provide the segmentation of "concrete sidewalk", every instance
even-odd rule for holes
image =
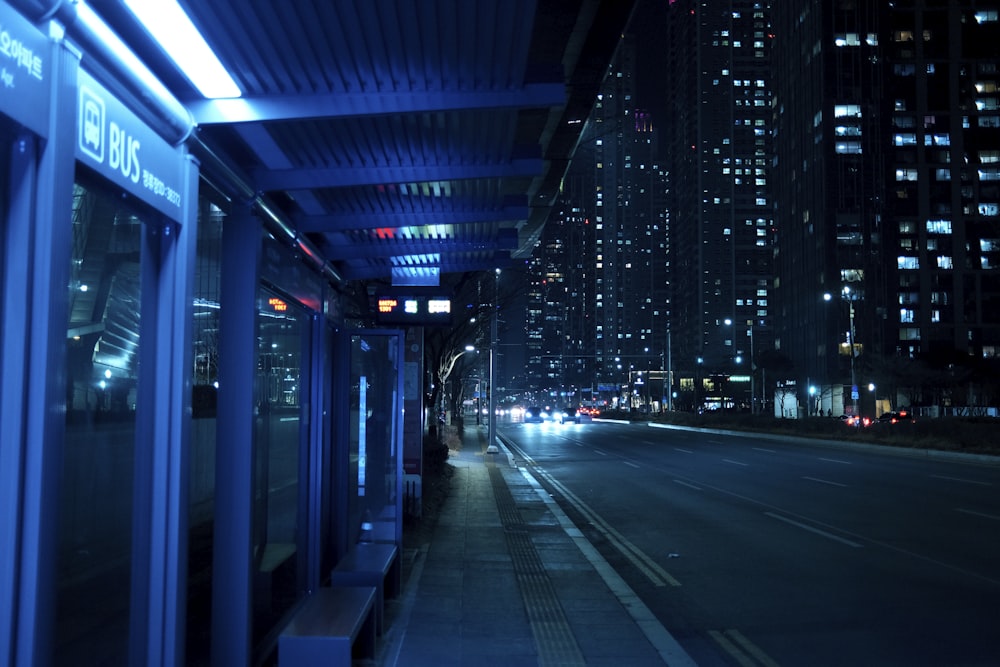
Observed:
[[[450,494],[443,506],[429,545],[417,553],[405,579],[401,598],[389,603],[386,634],[381,639],[375,664],[381,667],[578,665],[637,666],[693,663],[603,560],[530,475],[511,465],[504,448],[499,455],[487,454],[485,427],[465,429],[462,450],[448,459],[455,469]]]

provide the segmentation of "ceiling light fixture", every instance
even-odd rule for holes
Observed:
[[[176,0],[125,0],[125,4],[201,94],[208,99],[237,98],[242,95],[241,90]]]

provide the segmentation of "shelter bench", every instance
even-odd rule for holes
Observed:
[[[375,658],[376,634],[374,611],[376,592],[370,585],[340,588],[319,588],[305,602],[279,636],[278,649],[278,662],[281,667],[341,666],[351,667],[353,654],[366,658]]]
[[[331,585],[336,587],[351,586],[371,586],[376,588],[375,614],[377,631],[380,636],[384,631],[384,613],[385,599],[398,596],[401,585],[401,568],[397,547],[390,543],[366,543],[356,544],[337,564],[331,572]]]

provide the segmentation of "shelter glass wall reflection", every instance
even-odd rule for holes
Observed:
[[[190,483],[189,538],[186,641],[186,665],[206,665],[210,663],[210,648],[212,587],[211,572],[214,548],[215,492],[220,296],[222,226],[226,213],[203,195],[198,203],[198,237],[194,278],[192,319],[192,420],[190,454]]]
[[[398,527],[399,459],[397,431],[401,426],[397,421],[399,394],[399,339],[396,334],[372,332],[351,336],[351,395],[349,449],[350,509],[351,525],[358,541],[395,542]]]
[[[304,594],[305,554],[304,497],[306,476],[303,467],[307,459],[302,453],[308,441],[307,428],[310,317],[307,311],[282,295],[263,287],[258,291],[258,334],[257,371],[255,383],[255,455],[253,516],[254,612],[254,637],[258,642]]]
[[[81,173],[74,188],[72,220],[72,260],[68,290],[69,319],[67,329],[65,437],[60,491],[56,626],[56,664],[79,664],[83,655],[87,664],[126,664],[128,652],[134,467],[142,300],[141,272],[144,220],[119,194]]]

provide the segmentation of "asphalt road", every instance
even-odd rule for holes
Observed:
[[[962,462],[885,453],[876,449],[822,446],[796,440],[597,422],[579,425],[501,424],[499,431],[531,472],[699,665],[1000,665],[1000,463]]]

